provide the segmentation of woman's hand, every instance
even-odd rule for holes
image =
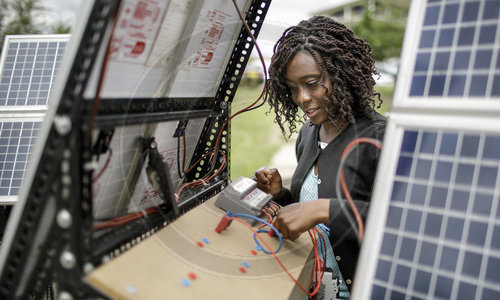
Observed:
[[[327,223],[329,216],[329,209],[330,199],[318,199],[318,200],[296,203],[291,204],[279,209],[276,216],[273,221],[273,226],[286,238],[293,240],[297,239],[302,233],[309,230],[319,223]]]
[[[257,187],[263,191],[267,193],[272,195],[274,200],[278,200],[283,197],[282,184],[282,180],[281,176],[276,168],[270,168],[272,169],[265,168],[261,168],[254,172],[254,178],[257,182]]]

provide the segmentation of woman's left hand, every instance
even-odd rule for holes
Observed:
[[[273,221],[273,225],[283,236],[285,238],[292,240],[296,239],[304,232],[309,230],[319,223],[327,223],[329,215],[329,207],[330,199],[318,199],[318,200],[296,203],[291,204],[279,209],[276,216]]]

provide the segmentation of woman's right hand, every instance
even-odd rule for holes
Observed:
[[[263,191],[272,195],[274,200],[278,200],[283,197],[282,184],[282,180],[281,176],[276,168],[272,168],[270,169],[263,167],[254,172],[254,179],[257,183],[257,187]]]

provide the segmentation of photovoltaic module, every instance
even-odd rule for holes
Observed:
[[[367,229],[357,270],[353,295],[357,299],[498,299],[500,295],[500,220],[500,122],[498,118],[500,110],[500,63],[499,59],[500,41],[500,0],[484,0],[460,1],[428,0],[413,1],[410,11],[398,77],[369,215],[366,225]]]
[[[0,61],[0,105],[1,109],[0,118],[0,203],[12,204],[16,201],[30,156],[33,151],[37,134],[44,116],[47,109],[49,94],[52,87],[70,35],[17,35],[15,36],[6,36]]]

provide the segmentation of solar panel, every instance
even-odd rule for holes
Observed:
[[[364,239],[352,295],[357,299],[496,299],[500,297],[500,276],[497,271],[500,266],[500,150],[499,94],[500,64],[498,60],[500,46],[500,0],[429,0],[413,1],[409,16],[397,86],[390,115]]]
[[[51,89],[61,60],[70,36],[66,35],[13,35],[5,37],[0,66],[0,165],[0,204],[11,204],[16,202],[27,165],[35,143],[35,139],[47,108],[48,98]]]
[[[35,139],[40,127],[41,118],[33,119],[22,118],[16,120],[0,119],[0,201],[4,202],[15,201],[19,191],[28,161],[33,150]]]
[[[394,101],[395,106],[420,105],[414,102],[421,102],[441,100],[462,102],[473,101],[496,101],[500,94],[500,65],[498,43],[498,20],[500,12],[500,3],[496,0],[474,0],[466,1],[456,0],[446,1],[424,1],[413,6],[417,12],[408,20],[408,24],[412,29],[412,40],[407,42],[402,56],[401,81],[397,88],[404,90],[404,97]],[[441,103],[436,106],[447,105]]]
[[[376,300],[395,296],[400,293],[424,299],[430,296],[438,298],[480,298],[493,295],[500,296],[499,277],[497,272],[500,260],[500,223],[496,221],[500,214],[498,203],[500,154],[500,133],[432,130],[413,130],[405,129],[403,135],[400,154],[394,176],[394,180],[371,297]]]
[[[49,93],[69,39],[69,35],[56,35],[24,36],[6,36],[3,49],[0,70],[0,107],[14,107],[17,109],[33,109],[32,106],[46,106]]]

